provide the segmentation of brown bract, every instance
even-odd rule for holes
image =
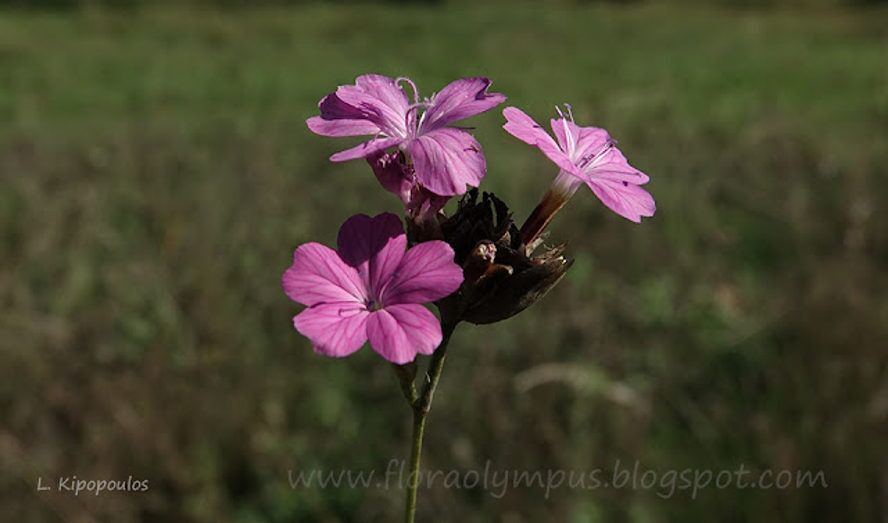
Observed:
[[[510,210],[504,202],[491,193],[483,193],[479,199],[478,189],[472,189],[461,200],[453,216],[446,218],[440,215],[439,230],[430,231],[426,228],[412,228],[413,241],[423,241],[431,239],[443,239],[454,249],[456,262],[464,268],[465,281],[458,291],[437,303],[444,323],[467,321],[474,324],[489,324],[504,320],[522,311],[540,299],[558,283],[573,263],[564,256],[564,245],[549,248],[541,245],[535,249],[521,245],[518,229],[513,222]]]

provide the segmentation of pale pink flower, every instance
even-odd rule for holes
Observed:
[[[424,242],[407,249],[407,240],[398,217],[387,212],[372,218],[362,214],[352,216],[341,226],[338,237],[338,251],[314,242],[301,245],[295,250],[292,264],[283,275],[282,286],[288,297],[309,307],[293,318],[295,329],[310,339],[317,353],[334,357],[343,357],[354,353],[368,340],[375,351],[393,363],[402,364],[412,361],[417,354],[431,354],[443,339],[439,321],[423,304],[438,300],[449,295],[459,288],[463,280],[462,270],[453,260],[455,251],[443,241]]]
[[[610,209],[621,216],[635,222],[640,222],[642,217],[653,217],[656,207],[652,196],[641,187],[649,181],[649,177],[630,165],[606,130],[594,127],[581,127],[575,124],[568,105],[568,118],[558,109],[559,118],[549,121],[557,142],[544,129],[525,113],[516,107],[509,107],[502,111],[507,120],[504,129],[517,138],[540,149],[559,169],[559,173],[536,213],[522,228],[522,237],[528,244],[536,237],[554,213],[584,184]]]

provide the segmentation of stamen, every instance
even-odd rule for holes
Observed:
[[[568,103],[564,104],[567,109],[570,121],[573,123],[575,123],[574,117],[572,113],[572,106]]]
[[[413,135],[421,122],[421,118],[425,116],[425,112],[423,112],[418,123],[416,115],[419,108],[425,106],[425,104],[421,102],[417,102],[408,106],[405,116],[405,125],[408,135]],[[411,120],[411,116],[413,116],[413,120]]]
[[[395,79],[395,84],[399,87],[403,89],[400,85],[401,82],[405,82],[412,88],[414,96],[414,103],[419,103],[419,96],[417,87],[414,82],[410,79],[406,77],[399,77]]]
[[[433,104],[434,97],[437,95],[434,92],[431,97],[426,97],[421,104],[424,108],[422,114],[420,114],[419,119],[417,123],[417,128],[421,127],[425,119],[428,110]]]
[[[568,118],[566,118],[560,107],[556,106],[556,111],[561,118],[568,150],[565,152],[572,160],[575,149],[575,140],[567,124]],[[573,123],[573,117],[570,106],[569,104],[565,104],[570,118],[570,122]]]
[[[571,123],[575,123],[574,117],[572,113],[572,105],[565,102],[564,106],[567,111],[567,118],[561,108],[558,106],[554,107],[556,111],[562,119],[568,119]]]
[[[593,154],[588,155],[582,158],[578,165],[578,167],[582,168],[589,164],[593,162],[615,147],[616,143],[612,140],[609,140],[599,151]]]

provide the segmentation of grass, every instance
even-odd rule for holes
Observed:
[[[568,241],[577,263],[556,291],[520,318],[486,328],[460,327],[428,427],[425,466],[442,470],[479,468],[609,470],[616,460],[654,469],[824,469],[828,489],[706,490],[693,499],[684,491],[666,500],[649,490],[607,489],[509,490],[500,500],[477,488],[422,492],[418,518],[451,521],[876,521],[885,516],[888,340],[888,230],[876,212],[885,205],[888,128],[888,35],[882,10],[761,11],[634,5],[530,7],[311,5],[285,10],[2,11],[0,27],[0,365],[6,378],[0,382],[0,519],[14,521],[387,521],[399,517],[401,490],[289,489],[287,469],[382,468],[405,453],[409,419],[389,369],[368,349],[343,362],[317,358],[289,324],[297,308],[279,291],[278,280],[295,246],[310,239],[332,244],[339,223],[352,213],[399,210],[360,162],[332,165],[325,158],[349,142],[312,136],[303,126],[322,94],[366,71],[412,76],[427,93],[462,75],[487,74],[512,103],[543,120],[557,103],[571,102],[578,120],[609,128],[633,163],[651,175],[658,216],[638,227],[609,214],[590,194],[579,194],[553,224],[553,238]],[[543,157],[504,134],[496,112],[472,120],[491,167],[484,186],[509,201],[519,215],[530,210],[553,174]],[[36,493],[36,478],[75,475],[84,478],[149,478],[148,493],[91,497]]]

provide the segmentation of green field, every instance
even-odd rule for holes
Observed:
[[[339,4],[254,10],[146,9],[0,12],[0,520],[20,522],[397,522],[404,493],[400,489],[290,488],[287,470],[379,469],[406,453],[410,419],[389,366],[367,348],[345,361],[317,357],[290,324],[299,307],[284,296],[278,283],[296,245],[313,240],[333,245],[339,223],[354,213],[400,212],[398,200],[382,191],[364,163],[331,164],[326,158],[351,142],[314,136],[304,126],[320,97],[364,72],[411,76],[428,95],[456,77],[486,74],[513,103],[542,121],[568,101],[579,121],[608,128],[633,163],[650,175],[657,216],[637,226],[610,213],[587,191],[581,191],[551,225],[553,240],[567,241],[576,262],[567,277],[545,300],[517,318],[490,327],[459,327],[426,433],[425,467],[444,471],[481,469],[611,471],[615,463],[655,470],[823,470],[827,488],[710,489],[667,496],[655,489],[513,489],[500,496],[480,488],[448,489],[439,484],[421,492],[418,521],[523,522],[885,521],[888,516],[888,223],[882,216],[888,200],[888,9],[770,10],[599,4],[552,8]],[[470,120],[490,165],[484,188],[509,201],[519,220],[532,209],[555,173],[543,156],[502,132],[503,117],[495,111]],[[149,492],[95,496],[37,492],[37,483],[74,475],[90,479],[148,478]]]

